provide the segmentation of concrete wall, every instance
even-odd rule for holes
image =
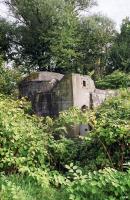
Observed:
[[[52,109],[51,93],[41,93],[43,92],[39,93],[34,94],[34,95],[31,101],[32,101],[32,106],[34,113],[35,113],[40,116],[53,116]]]
[[[116,90],[105,90],[95,89],[95,90],[91,95],[91,102],[92,108],[96,108],[102,104],[105,100],[112,97],[117,96],[119,92]]]
[[[60,112],[68,109],[73,106],[77,107],[83,110],[86,109],[95,108],[101,105],[108,97],[115,96],[116,92],[112,90],[99,90],[95,88],[95,86],[94,82],[89,76],[85,76],[78,74],[72,74],[64,76],[61,74],[46,72],[41,72],[39,73],[35,73],[29,76],[23,80],[19,86],[20,93],[20,97],[25,96],[29,97],[29,98],[32,102],[34,112],[39,115],[48,116],[46,115],[53,116],[60,114],[58,113]]]
[[[95,88],[94,81],[88,76],[84,76],[77,74],[72,74],[73,91],[73,105],[77,107],[82,108],[83,106],[87,106],[85,107],[89,108],[91,107],[90,94],[90,93],[94,92]]]
[[[29,97],[30,100],[32,100],[34,94],[39,93],[43,92],[43,93],[47,92],[47,93],[51,91],[51,90],[57,83],[58,82],[65,76],[63,75],[58,73],[48,72],[36,72],[31,74],[24,79],[23,80],[19,85],[19,89],[20,97],[26,96]]]
[[[70,127],[69,126],[67,130],[69,134],[68,135],[69,137],[74,138],[80,136],[84,136],[88,134],[90,132],[91,128],[88,124],[74,124],[74,125]]]
[[[52,93],[52,105],[53,113],[54,115],[58,115],[60,111],[66,110],[73,106],[73,100],[72,83],[72,75],[67,75],[69,76],[66,76],[53,88]]]
[[[32,103],[32,107],[34,112],[39,115],[48,116],[48,115],[53,116],[52,103],[52,95],[51,91],[54,87],[54,86],[58,84],[58,82],[65,76],[63,75],[58,73],[48,72],[35,72],[26,77],[19,85],[19,97],[28,97],[29,99]]]
[[[48,116],[54,116],[58,115],[60,111],[66,110],[71,107],[73,106],[72,85],[72,79],[71,75],[65,77],[50,90],[50,92],[44,92],[36,93],[33,95],[32,102],[34,112],[38,114],[39,115]]]
[[[51,82],[47,81],[27,81],[29,82],[25,82],[19,85],[20,97],[26,96],[31,100],[36,93],[45,92],[43,93],[48,92],[53,88],[53,84]]]

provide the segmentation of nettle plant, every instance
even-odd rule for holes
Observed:
[[[39,118],[35,116],[31,116],[27,114],[28,110],[30,110],[30,106],[24,99],[20,100],[14,100],[10,97],[5,97],[2,95],[0,95],[0,161],[1,159],[0,166],[0,171],[3,172],[7,173],[22,172],[29,172],[27,173],[38,171],[38,168],[43,169],[45,169],[45,161],[47,158],[47,152],[46,148],[48,137],[49,137],[44,128],[42,121],[42,118]]]
[[[87,149],[86,143],[82,138],[82,137],[70,139],[72,138],[68,137],[70,129],[74,126],[76,125],[89,123],[90,125],[94,127],[96,122],[95,118],[95,114],[94,112],[89,110],[86,112],[82,112],[80,109],[76,108],[71,108],[68,110],[60,113],[59,117],[53,121],[50,126],[51,128],[50,132],[52,133],[51,138],[49,141],[48,146],[48,150],[50,157],[50,162],[54,169],[58,169],[60,171],[65,171],[65,165],[70,163],[72,162],[76,163],[83,164],[85,159],[86,159]]]
[[[107,101],[99,108],[94,112],[89,111],[83,114],[80,110],[74,108],[60,114],[59,118],[54,121],[53,120],[52,133],[62,136],[57,139],[51,138],[48,147],[50,158],[51,165],[55,166],[55,169],[62,170],[64,171],[64,165],[72,162],[81,166],[86,170],[97,170],[102,169],[106,167],[110,167],[115,168],[124,171],[130,160],[129,157],[130,147],[129,143],[130,125],[130,95],[128,91],[123,90],[120,95],[111,99]],[[63,130],[67,127],[71,127],[76,123],[91,123],[94,129],[84,138],[80,138],[72,140],[64,137],[65,133]]]
[[[107,166],[112,167],[117,169],[124,170],[126,164],[130,161],[129,157],[130,147],[130,92],[126,90],[127,91],[123,90],[120,95],[111,99],[107,101],[97,110],[96,114],[96,118],[97,122],[95,127],[88,137],[85,138],[86,142],[86,145],[88,145],[91,147],[87,155],[91,163],[94,158],[94,162],[98,169],[100,168],[109,167]],[[91,152],[93,148],[93,158],[92,156],[90,160],[89,153],[91,156]]]
[[[22,79],[22,75],[19,73],[21,72],[19,72],[14,69],[10,69],[4,66],[4,62],[1,63],[1,57],[0,60],[0,93],[7,95],[12,95],[12,94],[14,95],[18,93],[18,87],[17,89],[19,81]]]
[[[66,165],[67,170],[68,168],[68,173],[66,183],[65,185],[67,185],[66,189],[70,200],[82,200],[86,199],[93,200],[115,200],[119,199],[120,200],[129,199],[130,197],[130,190],[129,192],[130,184],[130,171],[126,172],[120,172],[114,169],[110,168],[106,168],[102,170],[90,172],[87,172],[85,175],[82,170],[75,166],[74,166],[72,162],[70,165]]]

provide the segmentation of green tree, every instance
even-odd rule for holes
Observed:
[[[0,54],[3,58],[5,60],[7,59],[7,55],[10,51],[10,47],[11,45],[10,46],[11,36],[11,29],[12,29],[11,25],[7,22],[6,21],[5,19],[1,18],[0,19]]]
[[[64,0],[67,2],[71,3],[77,11],[87,9],[85,8],[90,8],[95,5],[97,5],[97,1],[95,0]]]
[[[115,28],[114,23],[112,20],[105,16],[103,16],[99,14],[100,15],[95,15],[83,18],[81,22],[79,32],[80,30],[81,38],[81,43],[79,47],[79,51],[81,51],[82,55],[80,62],[80,65],[83,65],[82,70],[84,74],[94,71],[92,72],[97,76],[95,77],[100,77],[105,73],[107,64],[108,64],[108,59],[109,51],[115,35]]]
[[[0,93],[7,95],[12,95],[13,93],[13,95],[17,94],[18,90],[17,92],[17,85],[18,83],[21,79],[21,74],[17,71],[13,69],[10,69],[4,66],[5,64],[3,59],[1,55],[0,57]]]
[[[121,32],[117,34],[117,36],[111,52],[110,57],[111,68],[107,70],[112,71],[117,69],[122,70],[125,72],[130,72],[130,21],[128,17],[127,18],[123,20],[121,28]]]
[[[28,70],[33,69],[53,71],[61,72],[77,71],[76,59],[80,56],[77,50],[78,43],[79,39],[77,36],[77,26],[79,10],[91,7],[96,4],[94,0],[79,0],[75,1],[71,0],[29,0],[5,0],[6,4],[8,4],[14,15],[16,19],[15,27],[14,32],[14,51],[11,53],[10,58],[15,60],[17,66],[21,64],[26,66],[23,67]]]

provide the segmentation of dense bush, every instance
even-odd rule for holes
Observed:
[[[123,173],[125,172],[120,172],[114,169],[108,168],[101,170],[92,172],[88,172],[88,173],[84,175],[81,170],[77,169],[77,167],[71,165],[69,168],[69,179],[71,178],[70,182],[68,182],[67,193],[69,193],[69,199],[72,200],[83,200],[87,199],[92,200],[124,200],[130,199],[130,171]]]
[[[93,128],[95,124],[95,113],[92,111],[88,110],[87,112],[83,112],[79,109],[75,108],[71,108],[68,110],[60,113],[59,117],[51,122],[49,127],[52,127],[49,131],[53,134],[52,135],[51,139],[48,144],[48,148],[49,154],[51,158],[51,164],[52,162],[54,167],[55,166],[60,170],[64,170],[64,166],[69,163],[72,162],[79,165],[83,165],[86,159],[87,150],[85,141],[79,138],[72,138],[74,139],[69,138],[70,133],[75,125],[85,124],[89,123]]]
[[[102,169],[106,167],[113,167],[117,169],[123,170],[128,162],[130,161],[129,157],[130,147],[129,143],[130,121],[130,94],[127,90],[123,90],[119,96],[113,98],[108,100],[99,108],[97,110],[94,115],[94,112],[83,113],[80,117],[80,123],[86,119],[86,123],[92,123],[93,129],[87,137],[78,139],[72,140],[62,137],[60,139],[56,140],[53,138],[50,143],[49,150],[51,155],[52,161],[57,166],[62,167],[70,162],[77,164],[82,167],[86,170],[95,170]],[[63,133],[64,127],[69,124],[70,126],[78,119],[79,122],[79,116],[75,110],[71,111],[70,113],[66,112],[61,114],[59,118],[54,122],[53,127],[53,132],[58,130],[58,134]],[[74,122],[73,119],[73,113],[74,115]]]
[[[54,196],[56,200],[60,200],[62,195],[62,199],[67,200],[63,191],[57,190],[45,184],[42,187],[30,177],[26,176],[22,176],[17,174],[18,175],[11,175],[7,177],[8,176],[1,175],[0,178],[0,199],[3,200],[45,200],[54,200]]]
[[[88,149],[86,159],[86,163],[87,167],[91,166],[90,167],[95,165],[96,168],[99,169],[110,166],[111,167],[116,167],[116,169],[121,169],[121,170],[125,167],[124,165],[130,161],[129,155],[130,151],[129,139],[130,135],[130,93],[126,91],[123,91],[120,96],[115,97],[105,102],[103,106],[97,110],[96,115],[96,125],[94,129],[89,135],[89,136],[85,138],[86,142],[86,146]]]
[[[4,63],[2,61],[0,57],[0,93],[6,94],[7,95],[11,95],[11,94],[16,92],[17,88],[17,85],[21,78],[20,72],[19,74],[16,70],[7,68],[4,67]]]
[[[102,89],[112,89],[123,88],[130,87],[130,75],[123,72],[116,70],[118,71],[115,71],[111,74],[104,77],[103,79],[96,81],[96,87]]]
[[[2,195],[2,200],[9,199],[15,200],[16,199],[27,200],[46,199],[50,200],[55,197],[56,200],[60,198],[67,200],[83,200],[87,199],[98,200],[121,200],[130,198],[130,171],[129,173],[130,160],[129,156],[130,150],[130,92],[126,90],[122,90],[118,96],[108,100],[99,108],[95,111],[90,111],[83,113],[79,110],[74,108],[60,114],[59,118],[54,120],[49,117],[45,118],[29,115],[30,109],[30,105],[24,99],[20,100],[15,100],[10,97],[0,95],[0,157],[1,161],[0,166],[0,171],[5,174],[0,177],[0,195]],[[76,123],[91,123],[93,130],[85,137],[83,137],[72,139],[65,137],[69,127],[73,126]],[[21,182],[16,181],[19,178]],[[19,193],[18,197],[15,196]]]
[[[10,97],[6,97],[6,98],[2,95],[0,95],[0,161],[1,159],[0,167],[0,171],[8,173],[22,171],[35,171],[36,168],[38,172],[38,168],[43,169],[45,168],[45,162],[47,154],[46,149],[45,147],[48,139],[48,135],[45,131],[42,125],[41,119],[35,116],[31,116],[27,114],[28,108],[29,110],[28,103],[24,100],[19,100],[15,101]]]
[[[71,108],[66,111],[60,113],[59,117],[55,120],[54,119],[53,128],[52,126],[54,134],[58,133],[58,135],[65,136],[65,135],[68,136],[69,132],[75,125],[88,124],[90,124],[93,128],[94,124],[94,121],[95,117],[94,112],[90,111],[89,109],[84,112],[81,112],[83,111],[75,107],[73,107]]]

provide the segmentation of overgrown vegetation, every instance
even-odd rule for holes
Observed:
[[[17,175],[12,175],[10,176],[0,176],[0,196],[1,200],[39,200],[44,199],[49,200],[53,200],[55,196],[55,199],[60,200],[62,195],[63,200],[64,199],[67,200],[65,193],[62,191],[57,191],[53,188],[48,186],[45,181],[43,186],[41,186],[36,182],[33,181],[35,180],[29,177]]]
[[[85,12],[89,10],[94,6],[97,5],[97,1],[93,0],[29,0],[31,1],[25,0],[3,0],[14,18],[13,22],[9,22],[5,19],[0,19],[0,43],[1,49],[0,53],[4,56],[5,60],[10,60],[14,61],[14,66],[18,69],[25,73],[39,70],[42,71],[53,71],[66,74],[72,72],[87,74],[85,73],[94,73],[95,78],[102,77],[106,72],[106,68],[111,47],[116,35],[116,31],[114,22],[106,16],[100,14],[84,17],[81,15],[81,11]]]
[[[81,12],[89,9],[96,4],[95,0],[25,0],[4,0],[14,18],[13,23],[4,19],[0,19],[0,200],[61,200],[130,200],[130,89],[130,67],[129,50],[130,20],[127,18],[123,21],[120,34],[115,30],[115,26],[113,21],[105,16],[99,14],[90,16],[82,17]],[[16,98],[17,94],[17,85],[21,77],[20,73],[25,74],[35,71],[31,76],[36,76],[38,70],[44,71],[44,70],[64,73],[69,73],[73,72],[87,74],[94,78],[97,87],[101,89],[119,89],[118,96],[108,100],[96,110],[90,110],[83,112],[76,108],[71,108],[67,111],[61,113],[57,119],[53,119],[49,117],[38,117],[32,114],[31,105],[24,99],[19,100]],[[69,138],[69,134],[75,124],[85,124],[87,123],[93,128],[85,137]],[[10,69],[4,66],[4,61],[14,61]]]
[[[1,56],[0,59],[0,93],[7,95],[9,95],[13,94],[13,95],[18,93],[17,85],[18,83],[21,79],[21,74],[17,71],[13,69],[5,68],[3,59],[2,58]]]
[[[70,199],[75,200],[85,200],[86,198],[94,200],[115,199],[129,199],[130,195],[129,190],[130,186],[129,175],[130,177],[129,166],[129,154],[130,150],[129,145],[130,123],[130,93],[126,90],[122,90],[119,96],[109,100],[97,110],[89,113],[82,113],[77,109],[72,109],[67,112],[61,113],[58,119],[54,120],[48,117],[46,118],[38,117],[29,115],[30,111],[30,106],[24,99],[16,101],[10,97],[0,96],[0,155],[1,161],[0,168],[2,175],[0,179],[1,190],[0,194],[2,200],[9,199],[19,199],[23,200],[34,199],[46,199],[50,200],[55,197],[57,200],[61,198],[66,200]],[[64,136],[67,132],[66,127],[73,125],[75,121],[80,122],[86,120],[93,124],[93,130],[84,138],[70,139]]]
[[[96,82],[96,87],[102,89],[110,89],[125,88],[130,87],[130,74],[127,74],[123,72],[116,70],[118,71],[115,71],[111,74],[104,77],[105,78],[100,79],[97,81]]]

